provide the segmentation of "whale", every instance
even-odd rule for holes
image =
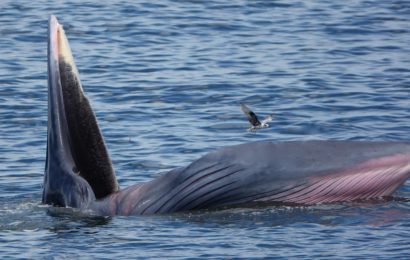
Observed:
[[[89,99],[85,95],[64,29],[55,16],[49,18],[48,41],[48,112],[47,143],[42,203],[58,207],[66,207],[89,211],[101,216],[167,214],[176,212],[198,210],[215,210],[244,205],[260,204],[311,205],[373,199],[381,199],[391,196],[410,176],[410,143],[401,141],[314,140],[302,141],[258,141],[220,148],[206,154],[189,164],[170,170],[151,180],[123,188],[119,187],[110,156]]]

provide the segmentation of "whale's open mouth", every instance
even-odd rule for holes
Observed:
[[[378,198],[390,195],[410,177],[410,143],[404,142],[336,141],[294,141],[272,142],[262,141],[227,147],[205,155],[187,166],[174,169],[149,182],[132,186],[119,192],[116,179],[105,143],[90,103],[84,94],[77,69],[64,30],[55,17],[51,16],[49,24],[48,59],[48,127],[47,150],[43,198],[43,203],[80,208],[88,208],[105,215],[116,215],[167,213],[186,210],[235,206],[245,203],[267,203],[314,204]],[[245,105],[243,109],[252,124],[258,120]]]
[[[67,202],[53,201],[55,196],[48,196],[48,194],[54,194],[65,185],[62,181],[67,181],[64,176],[72,175],[85,180],[91,187],[96,199],[101,198],[118,190],[118,186],[105,143],[88,99],[84,95],[78,72],[63,28],[58,22],[55,16],[51,16],[49,23],[48,62],[48,104],[49,108],[48,115],[48,129],[47,154],[43,202],[67,206]]]

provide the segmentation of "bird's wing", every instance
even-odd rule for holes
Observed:
[[[258,119],[255,113],[248,108],[245,104],[241,104],[241,109],[247,117],[248,121],[254,126],[258,126],[262,124],[261,123]]]
[[[268,115],[268,116],[264,118],[261,122],[262,125],[266,124],[272,121],[273,120],[273,116],[272,115]]]

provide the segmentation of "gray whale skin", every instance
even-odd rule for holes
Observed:
[[[42,203],[58,206],[89,210],[99,215],[129,215],[160,214],[199,209],[214,209],[256,203],[264,203],[298,205],[306,205],[388,197],[410,177],[410,142],[330,141],[253,142],[223,148],[207,154],[186,166],[174,169],[148,182],[136,184],[124,189],[119,188],[107,149],[92,108],[84,93],[65,33],[55,16],[51,16],[49,21],[48,54],[48,121],[47,152]]]

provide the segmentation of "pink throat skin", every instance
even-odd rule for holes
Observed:
[[[261,199],[257,201],[273,201],[311,205],[315,204],[348,201],[363,199],[369,199],[385,197],[390,195],[410,177],[410,155],[405,154],[396,155],[373,159],[364,162],[347,170],[328,174],[324,176],[316,176],[308,178],[308,182],[304,185],[293,188],[289,187],[286,191]]]

